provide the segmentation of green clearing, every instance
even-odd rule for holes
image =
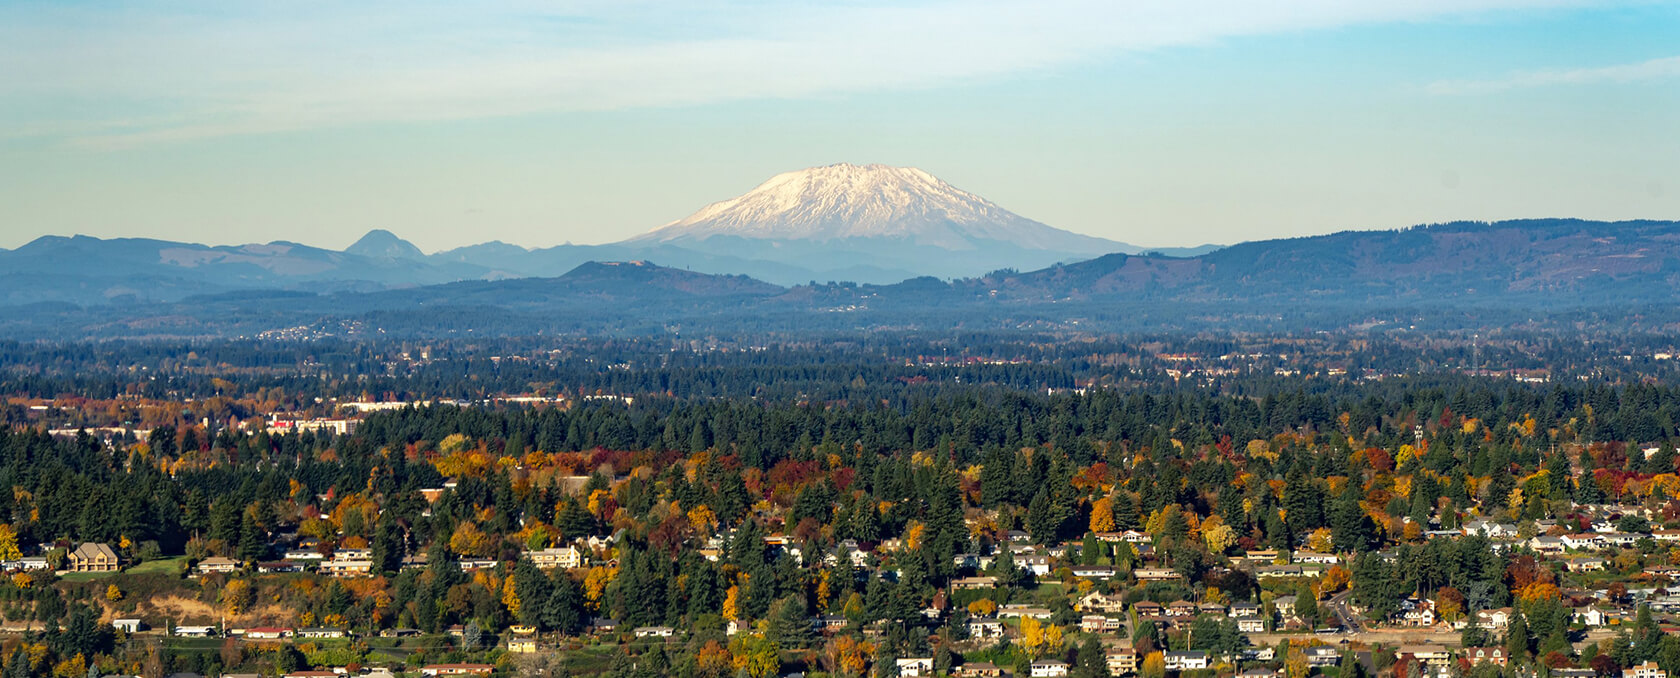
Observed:
[[[152,560],[144,562],[124,571],[125,574],[135,575],[156,574],[176,575],[180,574],[182,566],[188,560],[186,556]]]

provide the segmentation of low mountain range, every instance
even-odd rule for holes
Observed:
[[[1680,321],[1673,299],[1680,294],[1680,221],[1599,222],[1557,219],[1496,222],[1461,222],[1389,231],[1347,232],[1315,237],[1251,242],[1192,257],[1115,254],[1023,272],[1005,271],[954,280],[920,277],[883,285],[847,283],[782,286],[745,276],[701,273],[644,262],[587,262],[558,277],[460,281],[399,289],[310,292],[259,290],[198,296],[174,302],[77,307],[55,304],[19,306],[0,317],[0,336],[249,336],[285,330],[288,336],[353,335],[363,331],[394,335],[459,336],[495,334],[721,332],[757,331],[796,332],[867,329],[1124,331],[1208,326],[1257,328],[1357,325],[1375,317],[1416,318],[1418,313],[1441,315],[1459,326],[1504,327],[1541,318],[1588,317],[1584,322],[1630,322],[1659,327]]]

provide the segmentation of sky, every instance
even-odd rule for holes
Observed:
[[[12,248],[46,234],[160,238],[219,244],[285,240],[341,249],[372,228],[387,228],[431,252],[495,239],[530,247],[617,241],[653,229],[791,169],[842,162],[916,166],[1024,216],[1058,227],[1144,246],[1187,246],[1469,219],[1547,217],[1680,219],[1680,4],[1527,0],[1107,0],[799,1],[357,2],[112,2],[0,1],[0,247]]]

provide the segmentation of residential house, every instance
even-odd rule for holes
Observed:
[[[1622,671],[1622,678],[1667,678],[1667,673],[1663,670],[1653,661],[1647,661],[1631,667]]]
[[[1005,625],[995,617],[973,617],[968,620],[967,628],[970,637],[976,639],[985,639],[1002,638],[1005,634]]]
[[[1139,667],[1139,656],[1137,650],[1130,648],[1123,648],[1108,651],[1106,655],[1107,666],[1110,674],[1115,675],[1135,674]]]
[[[1486,520],[1473,520],[1463,524],[1462,529],[1465,535],[1478,535],[1490,538],[1505,538],[1517,536],[1518,530],[1517,525],[1506,523],[1498,523]]]
[[[336,577],[354,577],[370,575],[372,570],[372,561],[365,559],[343,559],[335,557],[331,560],[323,561],[319,567],[321,573]]]
[[[645,627],[639,627],[633,630],[634,636],[638,638],[653,637],[657,637],[666,638],[674,636],[675,630],[673,627],[663,626],[649,626]]]
[[[898,675],[909,677],[934,676],[933,657],[915,657],[913,658],[902,658],[895,660]]]
[[[1175,651],[1164,653],[1163,657],[1166,670],[1175,671],[1201,670],[1209,667],[1209,655],[1203,651]]]
[[[1307,570],[1299,565],[1275,565],[1256,568],[1255,575],[1258,579],[1281,578],[1289,578],[1309,576]],[[1317,575],[1317,570],[1312,570],[1313,576]]]
[[[1320,667],[1335,666],[1339,664],[1341,657],[1341,651],[1335,647],[1321,645],[1304,648],[1303,653],[1310,667]]]
[[[1066,662],[1050,659],[1035,661],[1031,663],[1029,673],[1032,678],[1061,678],[1067,676],[1069,671],[1069,666]]]
[[[511,653],[520,654],[530,654],[538,652],[538,645],[536,639],[532,637],[514,637],[507,640],[507,651]]]
[[[1577,557],[1573,558],[1569,558],[1564,561],[1566,569],[1572,572],[1582,572],[1603,571],[1606,564],[1604,558],[1592,557]]]
[[[243,635],[245,639],[256,640],[262,640],[281,639],[288,638],[293,636],[293,630],[289,628],[273,627],[254,627],[246,630]]]
[[[1603,535],[1596,533],[1563,534],[1560,538],[1565,548],[1572,550],[1597,550],[1605,547],[1607,543]]]
[[[1507,607],[1479,611],[1475,613],[1476,626],[1483,629],[1494,630],[1502,630],[1508,626],[1512,618],[1512,608]]]
[[[441,676],[487,676],[494,671],[494,666],[489,664],[460,663],[434,664],[421,667],[422,676],[432,677]]]
[[[1491,663],[1502,667],[1507,665],[1507,659],[1504,649],[1499,647],[1465,647],[1462,652],[1465,658],[1473,665],[1479,665],[1485,663]]]
[[[1340,562],[1339,556],[1335,554],[1320,553],[1311,551],[1298,550],[1293,553],[1292,560],[1296,563],[1315,564],[1334,565]]]
[[[1410,656],[1418,661],[1431,666],[1444,666],[1450,664],[1452,659],[1451,651],[1442,646],[1423,644],[1421,645],[1403,645],[1397,650],[1397,655],[1404,656]]]
[[[262,562],[257,564],[256,568],[259,573],[269,574],[272,573],[294,573],[303,571],[303,565],[296,561],[289,561],[284,560],[280,561]]]
[[[111,623],[114,628],[129,633],[136,633],[144,628],[143,620],[132,618],[120,618],[118,619],[113,619]]]
[[[76,572],[114,572],[120,570],[120,559],[117,553],[107,544],[86,541],[69,554],[70,570]]]
[[[1426,599],[1410,598],[1402,601],[1399,616],[1399,620],[1402,625],[1412,627],[1426,627],[1435,625],[1436,619],[1433,601]]]
[[[1264,619],[1258,616],[1248,616],[1244,617],[1237,617],[1236,622],[1238,631],[1242,633],[1260,633],[1265,631],[1265,623]]]
[[[229,573],[237,571],[240,567],[240,563],[229,558],[218,556],[214,556],[206,559],[198,563],[194,570],[199,574],[222,573]]]
[[[536,566],[543,569],[555,568],[566,569],[573,569],[582,565],[582,559],[581,552],[573,546],[558,547],[526,552],[525,556]]]
[[[1529,541],[1530,548],[1537,553],[1544,555],[1559,555],[1563,553],[1567,547],[1564,538],[1555,536],[1536,536]]]
[[[1196,605],[1187,601],[1179,600],[1168,604],[1166,607],[1166,615],[1170,617],[1193,617],[1197,615],[1198,609]]]
[[[956,590],[968,590],[991,589],[996,588],[998,581],[997,577],[985,576],[978,576],[955,579],[951,583],[952,588]]]
[[[1227,612],[1228,616],[1235,618],[1252,617],[1260,616],[1261,608],[1258,604],[1250,602],[1237,602],[1230,605]]]
[[[1051,609],[1023,604],[1006,604],[997,611],[997,617],[1002,618],[1022,618],[1029,617],[1042,620],[1051,618],[1052,614]]]
[[[1001,678],[1004,674],[1003,670],[994,664],[987,662],[966,662],[956,669],[955,675],[961,678]]]
[[[1051,571],[1050,562],[1050,556],[1041,554],[1027,554],[1014,557],[1018,567],[1033,572],[1035,576],[1043,577],[1049,575]]]
[[[1181,579],[1181,577],[1175,570],[1168,568],[1138,568],[1133,570],[1133,576],[1140,581],[1171,581]]]
[[[1093,591],[1079,600],[1076,605],[1076,609],[1083,612],[1112,613],[1119,613],[1124,611],[1125,605],[1123,597],[1116,595],[1109,595]]]
[[[1597,608],[1588,606],[1573,609],[1573,616],[1576,621],[1590,628],[1595,628],[1604,626],[1607,621],[1606,616],[1603,611]]]
[[[1081,618],[1081,630],[1087,633],[1101,633],[1119,631],[1122,625],[1120,619],[1099,615],[1086,615]]]
[[[1116,573],[1116,569],[1111,566],[1076,566],[1071,569],[1072,575],[1079,578],[1096,579],[1105,579],[1113,577]]]
[[[309,627],[297,629],[295,636],[299,638],[328,639],[337,639],[347,637],[347,633],[344,629],[329,627]]]

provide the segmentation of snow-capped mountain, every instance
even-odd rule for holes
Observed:
[[[742,196],[706,206],[693,214],[627,242],[640,243],[654,242],[687,245],[721,236],[759,240],[830,241],[858,239],[887,239],[900,243],[966,252],[1004,245],[1027,250],[1050,251],[1088,257],[1130,248],[1120,243],[1060,230],[1013,213],[981,197],[955,187],[920,169],[879,165],[837,164],[778,174]]]

